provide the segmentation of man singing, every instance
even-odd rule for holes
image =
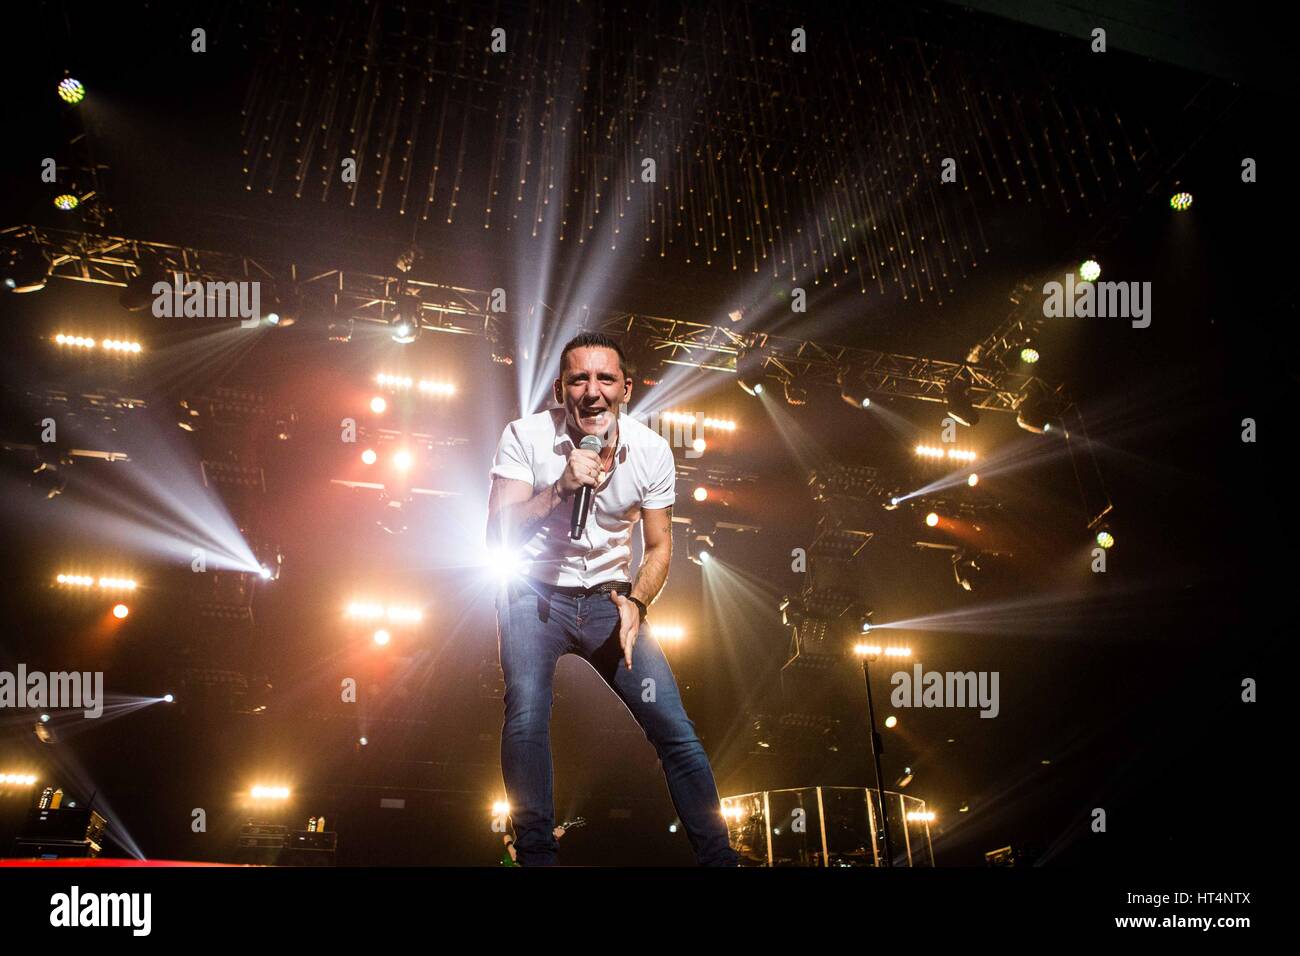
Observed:
[[[627,707],[657,751],[673,802],[700,865],[736,866],[709,760],[683,707],[674,677],[656,639],[637,640],[648,610],[665,584],[672,552],[671,514],[675,496],[675,464],[669,444],[655,432],[619,412],[632,396],[632,383],[620,345],[608,336],[588,332],[565,345],[553,394],[558,407],[513,421],[505,428],[491,470],[488,541],[521,552],[525,574],[504,587],[497,601],[499,655],[505,683],[505,716],[500,749],[504,781],[517,834],[516,851],[521,866],[555,864],[552,764],[549,733],[554,671],[560,656],[577,653],[595,669]],[[578,540],[570,539],[574,498],[583,487],[591,489],[590,510]],[[635,582],[629,582],[632,529],[642,520],[644,554]],[[601,439],[600,452],[579,447],[585,435]]]

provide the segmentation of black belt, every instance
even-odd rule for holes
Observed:
[[[529,578],[529,584],[535,588],[549,593],[570,596],[591,596],[598,593],[605,593],[613,591],[626,595],[630,594],[632,589],[631,583],[626,581],[612,581],[589,587],[552,585]]]

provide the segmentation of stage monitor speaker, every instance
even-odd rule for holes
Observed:
[[[17,846],[24,855],[49,858],[85,858],[97,856],[102,850],[106,820],[91,808],[33,808],[29,813],[24,831],[17,840]]]

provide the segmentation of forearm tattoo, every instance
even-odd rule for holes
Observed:
[[[534,512],[524,516],[520,522],[518,533],[518,541],[522,543],[530,539],[542,525],[562,499],[555,484],[551,484],[548,488],[519,506]]]

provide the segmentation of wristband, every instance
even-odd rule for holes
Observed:
[[[640,619],[641,623],[644,623],[648,614],[647,606],[640,600],[628,594],[628,600],[632,603],[639,609]]]

